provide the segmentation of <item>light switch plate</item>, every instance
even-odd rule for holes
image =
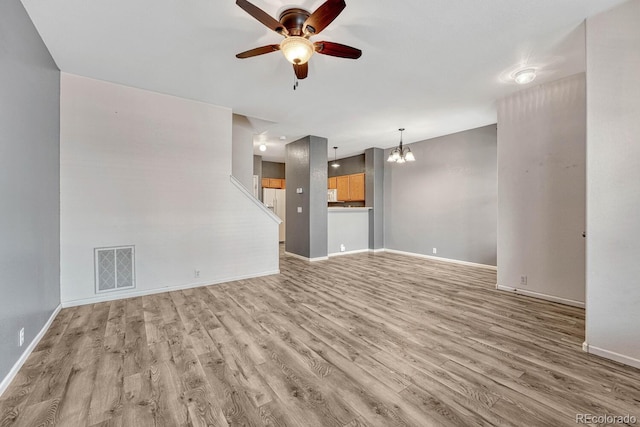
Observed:
[[[303,193],[303,189],[301,188],[297,188],[296,191],[297,194],[301,194]]]
[[[302,207],[297,207],[297,213],[302,213]]]

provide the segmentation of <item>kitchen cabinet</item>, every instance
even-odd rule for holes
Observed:
[[[328,178],[328,189],[337,189],[337,178],[335,177],[330,177],[332,178]]]
[[[338,201],[347,201],[351,200],[350,198],[349,183],[349,175],[341,176],[336,177],[337,184],[336,189],[337,187],[337,197]]]
[[[365,173],[360,173],[358,174],[345,175],[332,178],[336,180],[337,196],[338,201],[365,201]],[[331,185],[330,181],[329,185]]]
[[[349,175],[349,188],[350,200],[355,201],[365,201],[365,176],[364,172],[359,174]]]
[[[284,179],[272,178],[262,178],[262,187],[265,188],[285,189],[286,187],[286,180]]]

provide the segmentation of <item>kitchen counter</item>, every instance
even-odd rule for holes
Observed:
[[[371,207],[329,207],[328,210],[330,212],[336,212],[355,211],[368,211],[372,209]]]
[[[328,207],[328,256],[368,251],[369,249],[369,211],[373,208],[369,207]]]

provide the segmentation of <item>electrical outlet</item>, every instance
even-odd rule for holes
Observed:
[[[345,252],[346,248],[344,244],[341,244],[340,246],[340,250],[341,252]]]
[[[194,271],[194,277],[196,278],[200,278],[200,270],[196,269]]]
[[[432,251],[434,253],[432,254],[437,254],[437,248],[434,247]]]
[[[525,275],[521,275],[520,280],[520,285],[523,286],[527,286],[527,276]]]
[[[19,345],[20,347],[23,346],[24,342],[24,327],[20,329],[19,336]]]
[[[297,213],[302,213],[302,207],[297,207]]]

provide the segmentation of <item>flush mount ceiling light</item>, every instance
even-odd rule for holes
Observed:
[[[415,156],[411,151],[409,147],[403,148],[402,132],[406,129],[400,128],[399,130],[401,134],[399,146],[395,148],[391,151],[387,160],[389,162],[394,162],[399,163],[410,162],[415,161]]]
[[[339,147],[333,147],[334,151],[334,161],[331,165],[331,167],[336,168],[340,167],[340,165],[337,161],[337,148]]]
[[[513,77],[515,82],[522,85],[527,84],[533,81],[536,77],[536,73],[535,69],[531,68],[527,68],[516,72]]]
[[[267,150],[267,148],[266,144],[262,143],[264,144],[260,144],[259,149],[262,153],[263,152]]]

